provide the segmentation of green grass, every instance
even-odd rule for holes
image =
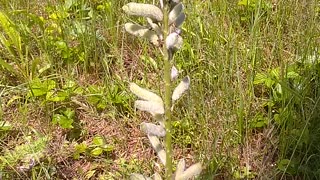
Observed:
[[[138,172],[150,175],[159,170],[153,163],[158,161],[146,138],[139,130],[139,124],[143,121],[151,121],[149,115],[133,110],[134,97],[128,90],[128,81],[147,86],[163,88],[160,82],[162,61],[152,46],[125,33],[123,29],[124,22],[142,20],[126,17],[120,8],[130,1],[104,1],[100,0],[80,1],[57,1],[50,4],[42,0],[16,1],[0,1],[0,169],[0,176],[4,179],[63,179],[77,178],[126,179],[130,173]],[[191,89],[179,102],[173,116],[173,150],[175,159],[187,157],[187,164],[202,161],[205,168],[200,179],[238,179],[242,178],[271,179],[316,179],[320,177],[319,165],[320,155],[319,148],[320,127],[319,123],[320,75],[319,52],[320,25],[320,4],[316,0],[304,1],[269,1],[265,0],[249,1],[215,1],[194,1],[184,0],[187,21],[183,24],[184,47],[175,56],[176,64],[182,75],[189,75],[191,79]],[[21,170],[22,166],[35,160],[34,167]],[[96,137],[103,137],[105,144],[94,144]],[[16,156],[8,156],[19,148],[24,150]],[[103,145],[110,145],[100,153]],[[157,62],[156,66],[150,58]]]

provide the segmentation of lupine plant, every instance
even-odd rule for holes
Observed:
[[[172,170],[172,147],[171,118],[175,103],[188,89],[190,84],[190,80],[189,76],[184,77],[177,87],[173,89],[172,86],[172,82],[177,79],[179,73],[177,69],[174,65],[174,55],[182,46],[183,41],[180,28],[186,17],[183,11],[185,6],[178,0],[160,0],[159,5],[138,3],[131,2],[123,6],[122,8],[126,14],[134,16],[141,16],[147,19],[148,24],[144,26],[133,23],[126,23],[124,27],[128,33],[147,40],[157,47],[163,56],[163,70],[164,92],[162,97],[146,89],[140,87],[134,83],[130,83],[130,91],[140,99],[135,101],[135,108],[150,113],[156,121],[156,123],[149,123],[143,122],[141,125],[141,129],[147,136],[150,142],[161,162],[165,167],[165,179],[170,179],[181,180],[193,178],[201,173],[202,167],[200,163],[195,164],[186,169],[185,161],[183,158],[178,162],[174,176]],[[131,179],[152,179],[143,175],[135,173],[131,175]],[[153,175],[153,179],[158,180],[163,178],[157,173]],[[162,138],[165,137],[165,147],[163,148],[160,138]]]

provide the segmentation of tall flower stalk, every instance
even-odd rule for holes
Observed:
[[[190,84],[190,80],[189,76],[184,77],[177,87],[173,91],[172,82],[178,77],[178,71],[173,64],[174,53],[181,48],[183,40],[180,35],[181,31],[180,27],[185,19],[184,9],[182,3],[177,0],[159,0],[160,7],[152,4],[134,3],[132,2],[125,5],[122,9],[129,15],[146,17],[148,25],[144,26],[132,23],[125,23],[125,30],[132,35],[146,39],[159,48],[163,55],[164,92],[163,98],[152,92],[139,86],[134,83],[130,83],[130,90],[140,99],[135,101],[135,108],[151,113],[157,123],[149,123],[143,122],[140,129],[146,133],[151,144],[165,168],[165,179],[172,180],[170,179],[180,180],[189,179],[200,174],[202,168],[200,163],[195,164],[186,169],[184,159],[181,159],[178,164],[174,176],[172,170],[172,131],[171,124],[173,107],[176,100],[177,100],[182,96],[184,92],[188,90]],[[131,179],[151,179],[143,175],[135,173],[131,175]],[[156,180],[162,179],[160,175],[157,173],[152,176]],[[165,147],[164,149],[159,138],[162,138],[165,137]]]
[[[163,47],[164,67],[164,77],[165,89],[165,93],[164,97],[165,101],[164,107],[165,107],[165,124],[166,134],[165,139],[166,159],[166,179],[172,179],[172,142],[171,113],[171,98],[172,94],[171,81],[170,70],[171,72],[171,65],[169,57],[169,49],[167,43],[164,43]],[[163,38],[166,39],[168,38],[169,28],[169,20],[168,16],[169,10],[168,3],[165,3],[163,9]]]

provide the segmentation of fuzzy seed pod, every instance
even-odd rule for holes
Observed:
[[[122,8],[125,12],[126,14],[130,15],[147,17],[157,21],[162,21],[163,17],[163,13],[162,13],[161,9],[156,6],[151,4],[135,3],[131,2],[123,6]]]
[[[153,45],[158,46],[159,46],[159,37],[158,37],[156,32],[151,30],[147,28],[136,24],[130,23],[126,23],[125,26],[125,30],[129,33],[135,36],[141,37],[146,39],[150,41]]]

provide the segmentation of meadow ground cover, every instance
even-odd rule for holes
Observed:
[[[122,11],[122,7],[132,1],[100,0],[9,0],[0,2],[0,178],[8,179],[127,179],[131,173],[140,173],[150,176],[156,172],[163,173],[161,164],[147,138],[140,130],[141,122],[153,122],[149,114],[135,110],[133,106],[136,98],[129,90],[129,83],[134,82],[148,89],[162,91],[163,61],[161,53],[147,41],[136,38],[124,31],[124,24],[128,22],[146,24],[146,19],[128,16]],[[181,77],[190,76],[190,90],[176,103],[172,123],[173,160],[185,158],[187,166],[201,161],[204,168],[199,179],[319,179],[320,175],[320,122],[319,88],[320,66],[319,61],[320,25],[320,3],[316,0],[303,1],[249,0],[215,0],[211,1],[193,0],[183,0],[186,18],[182,26],[183,47],[173,56]],[[140,0],[135,2],[154,3]],[[175,168],[178,161],[172,161]]]

